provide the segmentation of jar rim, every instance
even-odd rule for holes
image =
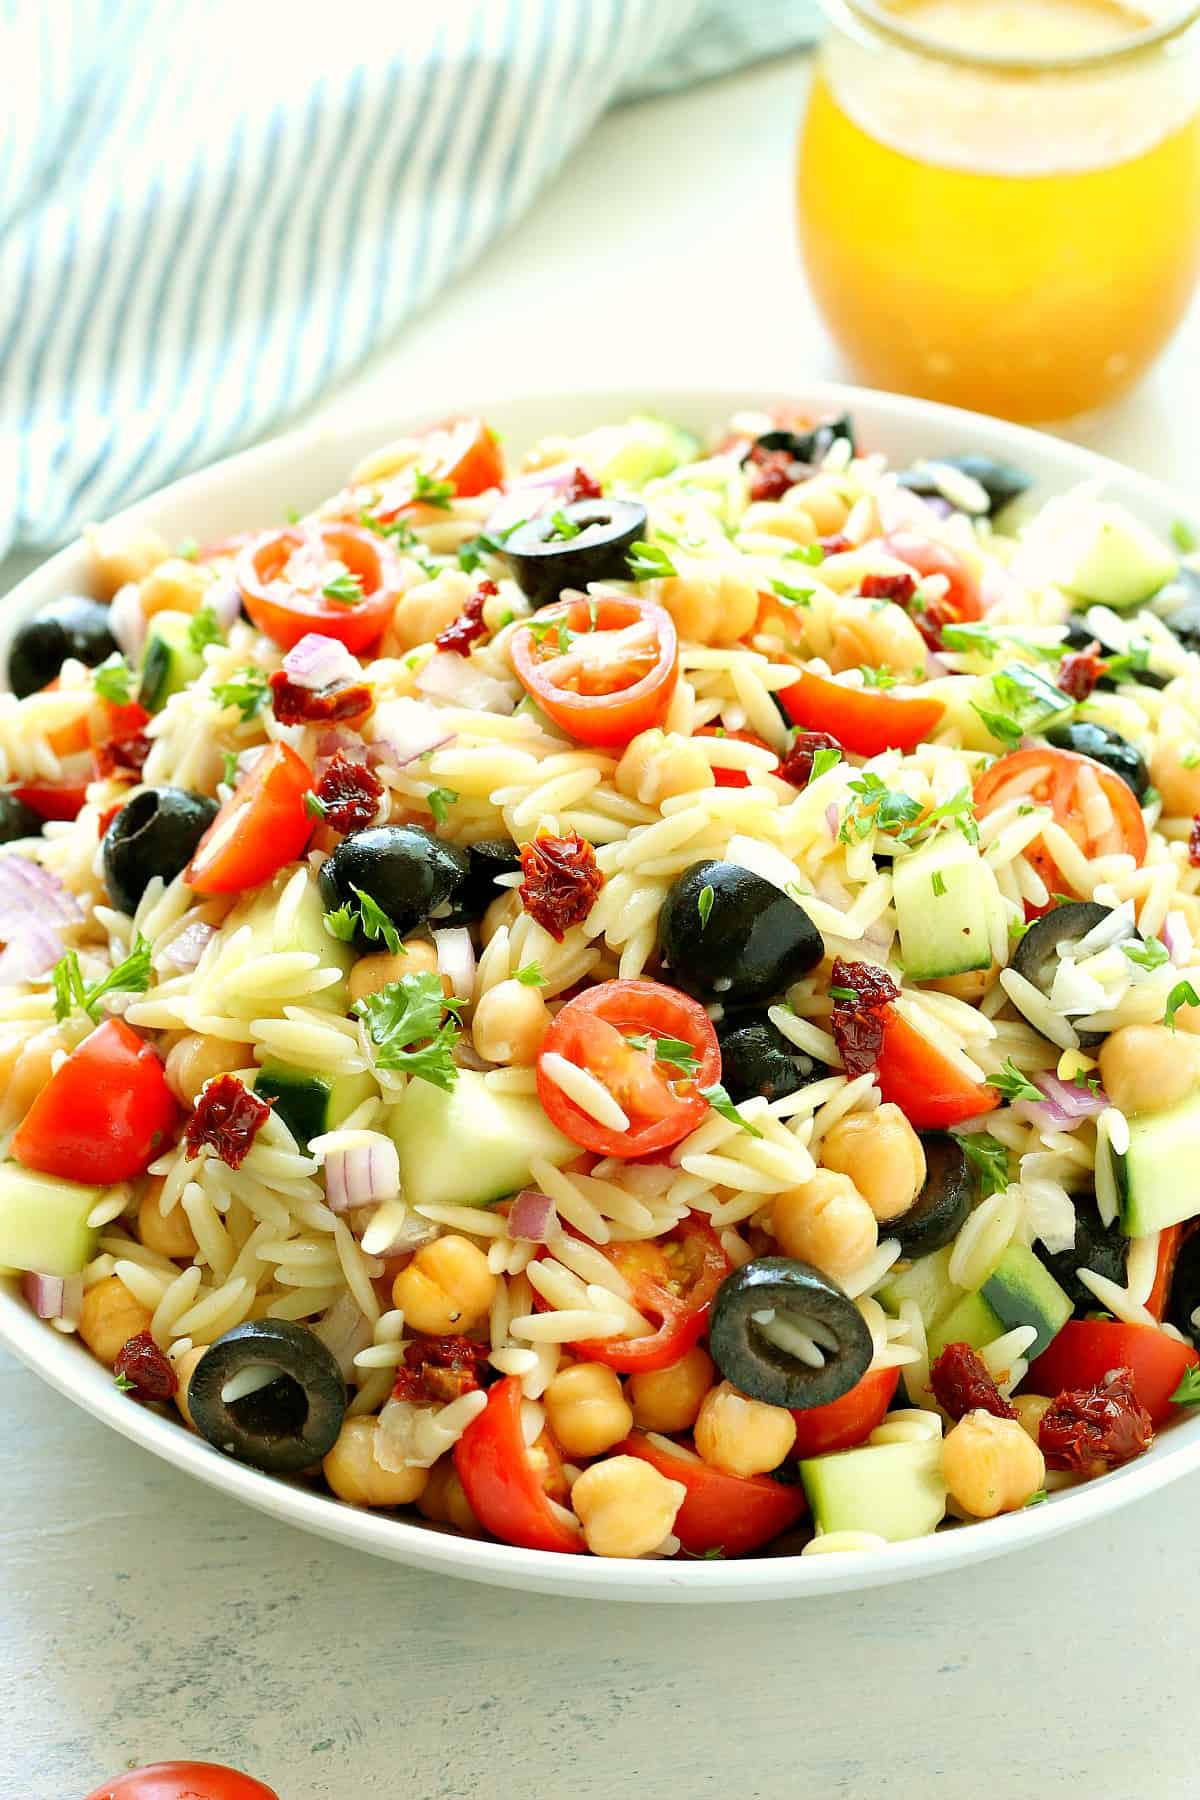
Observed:
[[[1167,17],[1117,43],[1078,52],[1047,55],[980,51],[949,43],[919,29],[873,0],[819,0],[827,19],[860,42],[870,45],[872,34],[930,60],[970,67],[981,72],[1035,75],[1069,73],[1110,67],[1139,57],[1179,39],[1200,21],[1200,0],[1189,0]]]

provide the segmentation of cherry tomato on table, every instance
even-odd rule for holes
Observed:
[[[142,1174],[160,1151],[180,1112],[166,1082],[163,1065],[155,1050],[120,1018],[109,1018],[92,1031],[58,1068],[35,1099],[11,1143],[12,1157],[27,1168],[85,1183],[109,1185]]]
[[[1157,1428],[1169,1420],[1176,1410],[1170,1400],[1187,1370],[1200,1364],[1197,1351],[1155,1327],[1112,1320],[1070,1319],[1031,1366],[1024,1385],[1028,1392],[1054,1396],[1063,1391],[1089,1388],[1100,1384],[1111,1369],[1130,1369],[1136,1394]]]
[[[188,886],[206,893],[234,893],[258,886],[301,853],[313,828],[304,800],[313,785],[313,775],[304,760],[287,745],[277,742],[266,748],[226,802],[200,842],[183,877]]]
[[[963,557],[947,545],[912,531],[901,530],[884,537],[880,547],[921,577],[944,576],[948,584],[947,593],[937,603],[944,621],[976,621],[983,615],[979,582]]]
[[[640,1457],[669,1479],[680,1482],[687,1491],[672,1528],[683,1550],[696,1557],[719,1550],[727,1557],[740,1556],[761,1547],[795,1524],[807,1509],[803,1487],[778,1482],[763,1474],[744,1478],[705,1464],[685,1445],[677,1451],[667,1448],[665,1440],[634,1431],[613,1453]]]
[[[889,749],[909,751],[925,740],[938,724],[945,710],[942,700],[916,692],[909,694],[857,687],[801,669],[795,682],[777,695],[791,721],[804,729],[829,733],[849,752],[870,757]]]
[[[512,634],[511,653],[515,672],[528,693],[554,722],[581,742],[604,746],[623,746],[642,731],[663,723],[678,678],[678,640],[674,623],[665,609],[647,601],[620,598],[576,599],[547,606]]]
[[[878,1368],[867,1372],[853,1388],[839,1398],[824,1405],[806,1409],[792,1409],[792,1415],[797,1428],[795,1441],[789,1456],[795,1459],[806,1458],[861,1445],[884,1419],[896,1390],[899,1379],[899,1368]]]
[[[519,1379],[506,1376],[489,1390],[486,1408],[470,1422],[454,1449],[455,1467],[472,1510],[485,1529],[504,1542],[528,1549],[576,1554],[584,1548],[581,1530],[566,1510],[568,1490],[560,1459],[545,1432],[530,1446],[525,1443],[521,1420],[522,1392]]]
[[[665,1238],[602,1246],[599,1251],[628,1282],[633,1294],[632,1304],[658,1327],[648,1336],[575,1341],[570,1347],[581,1359],[599,1362],[623,1374],[658,1372],[672,1365],[698,1342],[706,1329],[711,1302],[731,1267],[719,1240],[707,1222],[690,1214]],[[535,1293],[535,1309],[551,1310],[550,1303]]]
[[[373,510],[373,517],[382,523],[392,522],[403,513],[413,511],[424,504],[416,491],[418,470],[429,484],[448,484],[455,498],[473,497],[500,485],[504,477],[504,461],[497,438],[484,421],[475,417],[450,420],[431,428],[424,436],[422,450],[416,461],[387,484]]]
[[[256,538],[238,554],[234,573],[246,610],[256,627],[283,649],[288,650],[309,633],[335,638],[356,654],[366,651],[381,638],[402,588],[402,573],[393,551],[380,537],[359,526],[335,520],[286,527]]]
[[[1129,853],[1140,866],[1148,848],[1148,835],[1140,805],[1126,782],[1092,758],[1070,751],[1046,747],[1018,750],[999,758],[977,779],[974,789],[975,816],[981,820],[1012,800],[1050,806],[1054,817],[1089,861],[1116,853]],[[1023,853],[1052,893],[1065,891],[1067,884],[1041,838],[1036,839]],[[1088,821],[1089,786],[1093,781],[1109,804],[1109,819],[1098,832]]]
[[[883,1043],[876,1070],[882,1099],[897,1104],[917,1130],[946,1129],[965,1120],[995,1109],[1001,1101],[996,1088],[972,1081],[896,1011],[889,1007],[883,1015]]]
[[[226,1767],[209,1763],[176,1761],[159,1763],[123,1773],[94,1791],[86,1800],[280,1800],[278,1795],[256,1779]]]
[[[583,992],[560,1008],[542,1044],[536,1065],[539,1101],[552,1121],[576,1143],[602,1156],[643,1157],[671,1148],[699,1126],[709,1107],[701,1090],[720,1080],[720,1048],[712,1022],[699,1002],[661,983],[642,980],[609,980]],[[626,1115],[626,1126],[604,1125],[569,1097],[545,1065],[547,1056],[559,1056],[598,1079]]]

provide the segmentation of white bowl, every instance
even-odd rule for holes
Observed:
[[[413,1520],[354,1510],[321,1493],[234,1463],[175,1421],[130,1402],[82,1346],[37,1320],[12,1288],[0,1285],[0,1341],[63,1394],[128,1438],[202,1481],[291,1524],[386,1558],[445,1574],[528,1591],[613,1600],[716,1601],[784,1598],[875,1586],[932,1574],[1029,1545],[1098,1518],[1200,1466],[1200,1418],[1179,1420],[1136,1463],[1025,1512],[871,1552],[804,1558],[793,1555],[738,1561],[619,1561],[535,1552],[453,1536]],[[900,465],[919,456],[978,450],[1026,467],[1046,494],[1093,477],[1163,534],[1190,509],[1162,485],[1079,448],[1003,422],[901,397],[836,386],[820,386],[784,394],[728,388],[626,393],[600,392],[464,402],[450,411],[480,411],[503,433],[510,453],[546,434],[576,431],[648,410],[703,432],[738,409],[801,400],[817,413],[853,412],[860,442]],[[369,449],[414,427],[414,421],[392,416],[359,426],[306,428],[186,478],[123,515],[155,525],[171,540],[209,539],[282,520],[289,506],[309,507],[340,487],[351,465]],[[89,590],[88,551],[77,543],[47,562],[6,597],[0,617],[0,651],[17,622],[60,593]]]

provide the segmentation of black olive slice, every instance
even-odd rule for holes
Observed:
[[[1077,943],[1112,914],[1112,909],[1095,902],[1065,902],[1030,923],[1020,940],[1012,958],[1011,967],[1045,997],[1049,997],[1061,952]],[[1105,1033],[1081,1030],[1075,1025],[1080,1044],[1091,1048],[1103,1041]],[[1024,1012],[1019,997],[1013,997],[1013,1003]],[[1040,1029],[1039,1019],[1031,1017],[1030,1022]],[[1140,940],[1140,934],[1132,930],[1130,938]]]
[[[1080,1196],[1074,1199],[1076,1218],[1076,1234],[1073,1246],[1061,1252],[1048,1252],[1040,1242],[1035,1244],[1035,1253],[1068,1295],[1077,1313],[1094,1312],[1100,1304],[1095,1295],[1078,1277],[1077,1270],[1086,1268],[1124,1288],[1129,1240],[1121,1231],[1117,1221],[1105,1227],[1093,1198]]]
[[[1192,1316],[1200,1306],[1200,1232],[1192,1231],[1181,1243],[1175,1263],[1170,1286],[1166,1318],[1191,1341],[1200,1336]]]
[[[590,582],[629,579],[627,553],[638,540],[646,537],[647,508],[635,500],[606,497],[575,501],[553,511],[539,514],[508,533],[498,554],[532,604],[538,608],[556,601],[564,590],[584,590]]]
[[[508,838],[475,842],[466,847],[468,870],[466,877],[455,889],[450,900],[450,911],[445,920],[446,925],[457,925],[481,919],[490,904],[507,891],[495,885],[498,877],[518,871],[521,866],[518,846]]]
[[[828,1067],[790,1042],[767,1018],[735,1014],[718,1025],[717,1031],[722,1057],[722,1084],[735,1104],[759,1095],[771,1100],[784,1097],[830,1073]]]
[[[180,788],[145,788],[124,805],[110,823],[103,839],[102,854],[106,885],[114,905],[131,915],[151,880],[158,875],[168,884],[187,866],[202,836],[216,817],[219,808],[216,800]]]
[[[1089,757],[1119,776],[1141,803],[1150,784],[1149,769],[1140,751],[1117,731],[1093,721],[1079,720],[1052,727],[1044,733],[1048,743]]]
[[[987,495],[989,516],[997,514],[1032,487],[1032,478],[1019,468],[979,453],[964,453],[928,459],[930,463],[941,464],[960,471],[975,481]],[[936,471],[922,463],[901,473],[898,478],[900,485],[925,498],[944,497],[936,478]]]
[[[785,1257],[759,1257],[737,1268],[722,1283],[714,1299],[709,1320],[709,1350],[723,1376],[748,1397],[773,1405],[803,1409],[825,1405],[850,1391],[867,1371],[873,1356],[872,1336],[857,1306],[838,1285],[811,1265]],[[800,1334],[817,1345],[824,1359],[818,1368],[786,1346],[793,1333],[800,1348]]]
[[[857,449],[853,420],[848,412],[833,419],[822,422],[804,433],[781,428],[762,433],[755,441],[754,447],[768,453],[785,452],[794,462],[812,467],[820,464],[838,438],[845,439],[854,453]]]
[[[66,596],[50,602],[15,630],[8,652],[8,678],[13,692],[20,698],[40,690],[57,676],[68,657],[94,667],[118,649],[109,627],[109,607],[87,596]]]
[[[968,1160],[956,1138],[948,1133],[930,1132],[920,1134],[926,1160],[926,1180],[912,1207],[903,1215],[887,1222],[880,1235],[899,1239],[903,1256],[912,1260],[928,1255],[953,1241],[970,1212],[974,1185]]]
[[[335,1358],[318,1336],[303,1324],[265,1318],[236,1326],[215,1341],[196,1365],[188,1387],[188,1406],[196,1428],[214,1447],[242,1462],[272,1473],[296,1473],[318,1462],[335,1444],[345,1415],[347,1400],[345,1382]],[[270,1378],[254,1385],[261,1375]]]
[[[0,793],[0,844],[7,844],[28,837],[41,835],[43,824],[42,817],[12,793]]]
[[[711,859],[692,866],[677,878],[667,894],[659,915],[658,948],[673,984],[698,997],[730,1006],[759,1002],[779,994],[820,962],[825,952],[821,934],[801,905],[765,878],[735,863]]]
[[[450,899],[469,873],[468,854],[415,825],[389,825],[364,828],[345,837],[321,867],[318,884],[327,909],[336,910],[346,903],[357,909],[359,891],[368,895],[387,916],[402,937],[417,928]],[[359,933],[359,946],[365,949],[371,941]]]

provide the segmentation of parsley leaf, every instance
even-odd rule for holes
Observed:
[[[249,666],[236,672],[227,682],[214,684],[213,695],[222,706],[238,706],[243,720],[248,721],[260,711],[268,696],[269,686],[266,674],[260,669]]]
[[[386,522],[376,518],[365,508],[360,511],[359,522],[363,527],[392,542],[395,548],[401,551],[424,549],[422,543],[406,520],[399,518]]]
[[[353,890],[358,902],[361,930],[370,941],[382,940],[393,955],[401,952],[401,942],[399,934],[391,920],[370,894],[355,886]]]
[[[560,508],[555,510],[550,517],[550,529],[545,535],[547,541],[568,541],[580,535],[583,528],[577,524],[566,515],[565,511]]]
[[[455,484],[448,480],[439,480],[424,470],[417,469],[414,474],[414,483],[412,499],[416,502],[441,510],[448,510],[456,492]]]
[[[511,536],[528,521],[521,519],[508,526],[492,531],[482,531],[461,546],[457,554],[459,566],[464,572],[472,573],[481,566],[483,554],[499,554]]]
[[[702,931],[706,927],[713,907],[715,895],[713,885],[705,884],[702,888],[697,898],[697,910]]]
[[[656,1061],[674,1069],[686,1076],[693,1076],[698,1066],[698,1060],[693,1046],[684,1040],[667,1036],[656,1039],[648,1032],[636,1035],[626,1034],[626,1042],[633,1048],[654,1056]]]
[[[954,1135],[968,1160],[979,1173],[983,1199],[1009,1186],[1009,1155],[1007,1147],[990,1133],[981,1132],[973,1134]]]
[[[191,618],[187,633],[187,645],[192,652],[200,654],[207,645],[225,643],[224,635],[211,607],[205,605]]]
[[[863,675],[864,686],[869,689],[888,689],[898,684],[898,678],[885,667],[875,667],[868,665],[858,665],[859,671]]]
[[[452,1051],[462,1031],[456,1013],[463,1002],[445,999],[439,974],[426,971],[404,975],[381,990],[358,1001],[353,1010],[364,1022],[376,1050],[376,1063],[379,1068],[403,1070],[449,1092],[458,1077]]]
[[[1009,1056],[998,1074],[986,1076],[986,1084],[992,1086],[1009,1102],[1025,1099],[1041,1103],[1046,1097],[1013,1062]]]
[[[783,560],[796,561],[809,566],[819,566],[825,559],[825,552],[821,545],[817,543],[805,545],[798,545],[786,552]]]
[[[351,903],[347,902],[337,909],[325,913],[323,922],[326,932],[339,941],[352,942],[358,928],[358,919]]]
[[[795,587],[774,578],[771,583],[774,594],[788,606],[809,606],[814,590]]]
[[[56,1020],[61,1023],[78,1007],[87,1013],[94,1023],[99,1021],[99,1002],[108,994],[118,992],[144,992],[149,988],[151,945],[139,932],[129,955],[95,983],[83,983],[77,952],[71,949],[56,965],[53,974]]]
[[[857,1003],[859,996],[858,990],[848,986],[831,986],[829,992],[831,999],[851,1004]]]
[[[96,693],[113,705],[126,705],[130,702],[133,673],[125,658],[118,652],[114,652],[93,670],[93,681]]]
[[[311,819],[320,820],[325,818],[328,810],[326,804],[315,791],[309,790],[304,797],[305,809]]]
[[[944,876],[940,870],[933,870],[931,877],[931,888],[935,897],[943,897],[947,890]]]
[[[446,821],[449,809],[461,797],[457,791],[446,787],[434,787],[426,797],[431,812],[436,823],[442,826]]]
[[[821,746],[814,753],[807,785],[811,785],[842,760],[841,750],[831,746]]]
[[[130,1377],[123,1371],[114,1375],[114,1385],[121,1393],[128,1393],[134,1391],[136,1385]]]
[[[635,542],[627,553],[627,564],[631,578],[635,581],[676,576],[677,571],[666,551],[659,545],[640,540]]]
[[[1171,1031],[1176,1030],[1175,1015],[1182,1006],[1200,1005],[1200,996],[1190,981],[1184,980],[1172,987],[1167,999],[1164,1022]]]
[[[176,555],[181,559],[194,562],[198,559],[199,547],[197,540],[191,536],[181,541],[176,551]]]
[[[547,984],[539,963],[536,960],[517,969],[514,976],[517,981],[527,986],[541,986]]]
[[[1200,1405],[1200,1366],[1194,1365],[1186,1369],[1178,1385],[1170,1397],[1171,1403],[1184,1406],[1193,1406]]]
[[[699,1090],[702,1096],[709,1104],[712,1109],[723,1117],[739,1126],[751,1136],[755,1138],[762,1138],[762,1133],[758,1128],[744,1118],[722,1084],[716,1083]]]
[[[1200,548],[1200,537],[1188,523],[1182,520],[1175,520],[1170,529],[1170,534],[1173,545],[1182,553],[1187,554]]]
[[[1032,1493],[1024,1504],[1026,1508],[1038,1505],[1046,1501],[1048,1497],[1047,1489],[1042,1487]]]
[[[232,749],[223,751],[223,771],[222,778],[225,784],[231,787],[236,787],[238,778],[238,752]]]
[[[1134,964],[1149,971],[1159,968],[1170,960],[1169,952],[1164,944],[1156,937],[1151,937],[1141,944],[1131,942],[1123,943],[1121,947],[1124,954]]]
[[[321,591],[323,596],[347,607],[358,605],[364,599],[361,577],[349,570],[344,569],[323,585]]]
[[[992,736],[1010,748],[1018,747],[1024,734],[1023,727],[1015,718],[982,708],[976,701],[970,704]]]

